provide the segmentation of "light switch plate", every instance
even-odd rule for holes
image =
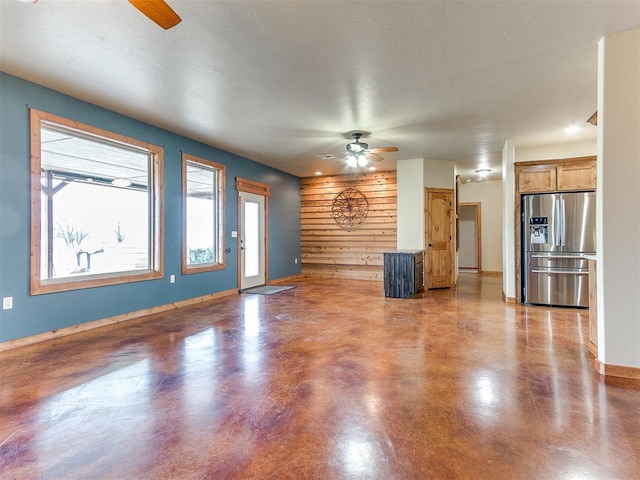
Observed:
[[[237,238],[238,234],[238,232],[236,231],[231,231],[231,237],[233,238]]]

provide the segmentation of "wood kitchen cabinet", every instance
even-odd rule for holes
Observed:
[[[596,190],[596,162],[594,157],[586,157],[582,159],[576,159],[538,162],[534,163],[530,162],[516,164],[517,174],[517,189],[520,194],[533,193]]]
[[[557,190],[561,191],[584,190],[596,190],[596,161],[588,161],[575,164],[557,165]]]
[[[519,191],[522,193],[545,192],[552,192],[556,190],[556,165],[531,165],[533,166],[520,167],[518,170],[518,181]]]

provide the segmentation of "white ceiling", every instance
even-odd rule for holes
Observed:
[[[253,1],[167,0],[184,21],[165,32],[123,0],[40,0],[36,5],[13,0],[0,0],[0,62],[4,71],[299,176],[311,176],[317,169],[328,175],[350,171],[342,161],[349,132],[357,129],[373,133],[364,140],[372,146],[398,146],[399,153],[386,154],[378,169],[393,170],[397,160],[420,158],[455,160],[463,179],[476,177],[473,171],[488,163],[494,178],[499,177],[501,150],[507,138],[523,147],[594,139],[597,130],[584,122],[596,110],[597,40],[605,35],[640,27],[640,0],[559,1],[319,1],[313,0]],[[570,138],[562,130],[573,123],[584,128]],[[335,160],[320,160],[316,154],[335,154]]]

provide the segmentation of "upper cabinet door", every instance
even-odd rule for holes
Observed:
[[[582,162],[578,164],[560,165],[557,166],[557,186],[559,191],[596,190],[596,161]]]
[[[520,193],[552,192],[556,190],[556,165],[533,165],[531,166],[521,167],[518,171],[518,185]]]

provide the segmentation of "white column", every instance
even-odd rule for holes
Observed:
[[[514,299],[516,295],[515,276],[515,202],[514,198],[515,192],[514,173],[515,151],[513,141],[507,140],[504,145],[502,152],[502,215],[503,237],[503,258],[502,262],[503,282],[503,296]]]
[[[424,190],[423,186],[424,168],[424,160],[420,159],[403,160],[397,162],[397,249],[411,249],[424,250]]]
[[[640,29],[606,37],[600,40],[598,47],[598,177],[597,181],[598,269],[597,285],[598,291],[598,360],[606,365],[640,368]]]

